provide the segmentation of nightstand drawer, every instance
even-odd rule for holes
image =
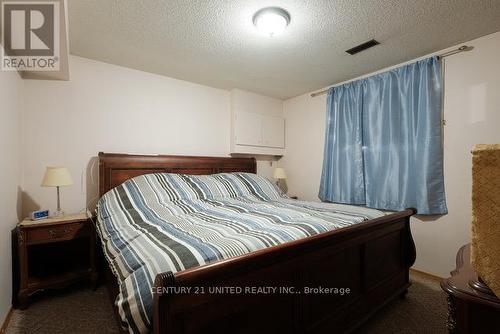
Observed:
[[[82,222],[77,223],[65,224],[58,226],[52,226],[32,228],[26,230],[26,234],[27,244],[31,244],[44,243],[54,241],[59,241],[70,240],[83,235],[88,235],[88,225]]]

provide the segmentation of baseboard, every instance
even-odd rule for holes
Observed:
[[[431,280],[438,282],[440,282],[444,279],[441,277],[437,276],[433,274],[428,273],[424,271],[419,270],[414,268],[410,268],[410,272],[424,277]]]
[[[0,334],[2,334],[6,333],[13,311],[12,307],[10,307],[8,312],[4,320],[0,329]]]

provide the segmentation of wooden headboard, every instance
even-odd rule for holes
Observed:
[[[141,175],[162,172],[183,174],[202,175],[226,172],[243,172],[256,173],[256,162],[255,158],[237,158],[186,156],[158,155],[138,155],[106,153],[101,152],[98,154],[99,162],[99,198],[108,191],[129,179]]]

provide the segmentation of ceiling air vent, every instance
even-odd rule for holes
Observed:
[[[373,39],[371,40],[366,42],[352,48],[346,51],[348,53],[351,55],[353,55],[368,49],[381,43]]]

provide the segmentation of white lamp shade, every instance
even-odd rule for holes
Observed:
[[[67,186],[72,185],[73,181],[68,169],[64,167],[47,167],[42,183],[42,186],[46,187]]]
[[[286,179],[286,174],[284,169],[282,168],[275,168],[274,173],[274,178],[277,179]]]

